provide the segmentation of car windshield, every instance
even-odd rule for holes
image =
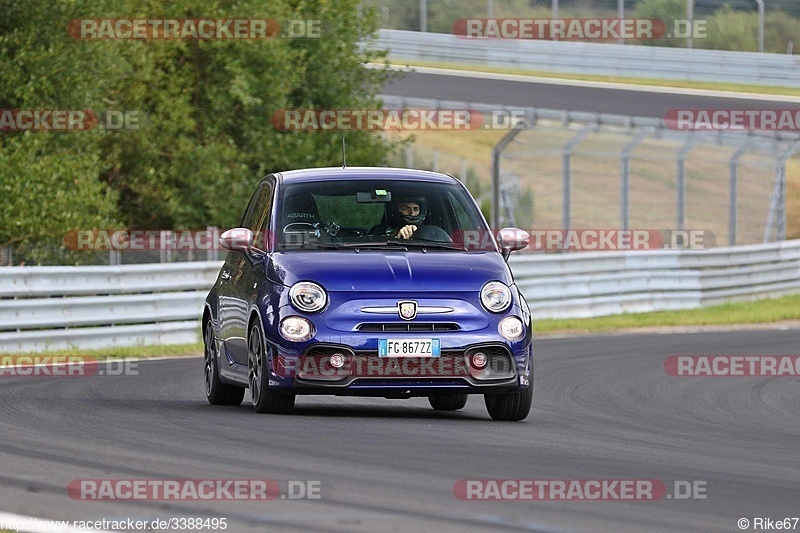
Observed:
[[[363,180],[306,182],[285,185],[278,201],[278,250],[380,249],[393,250],[496,251],[496,247],[484,220],[471,197],[464,189],[456,184],[416,181]]]

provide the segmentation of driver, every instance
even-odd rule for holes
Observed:
[[[392,237],[404,239],[410,239],[415,231],[424,223],[427,212],[427,204],[424,198],[418,197],[412,197],[408,198],[402,198],[393,201],[386,205],[386,223],[377,227],[375,233],[384,234]]]

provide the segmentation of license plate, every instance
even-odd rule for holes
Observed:
[[[379,339],[378,346],[379,357],[439,357],[441,354],[440,339],[412,339],[394,338],[392,339]]]

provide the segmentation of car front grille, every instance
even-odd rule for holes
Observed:
[[[446,322],[428,323],[416,322],[400,323],[363,323],[358,325],[356,329],[363,332],[441,332],[456,331],[460,330],[459,324]]]

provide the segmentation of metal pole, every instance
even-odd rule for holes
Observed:
[[[599,126],[598,122],[587,125],[576,135],[565,144],[562,153],[563,166],[562,177],[562,230],[569,230],[571,226],[571,158],[575,148],[579,144],[590,134],[597,130]]]
[[[621,22],[624,18],[624,13],[625,9],[624,4],[625,0],[619,0],[617,1],[618,7],[618,12],[617,16],[620,21],[620,25],[621,24],[623,23]],[[625,43],[625,39],[621,37],[618,40],[618,44],[623,44]]]
[[[420,0],[420,32],[427,32],[427,0]]]
[[[493,230],[498,230],[500,222],[500,208],[499,204],[501,195],[500,186],[500,160],[505,149],[516,137],[519,133],[523,131],[524,127],[519,127],[513,129],[506,134],[493,149],[492,154],[492,186],[491,225]]]
[[[729,167],[729,209],[728,246],[735,246],[737,239],[738,211],[738,165],[741,158],[752,148],[752,139],[748,139],[733,155],[730,160]]]
[[[764,53],[764,21],[765,17],[764,8],[764,0],[755,0],[758,5],[759,25],[758,32],[759,48],[759,52]]]
[[[559,0],[552,0],[552,12],[551,17],[554,21],[555,20],[559,18]],[[551,34],[549,38],[554,39],[556,38],[554,34],[551,30],[552,30],[552,24],[550,27]]]
[[[494,0],[487,0],[487,18],[494,18]]]
[[[687,19],[690,25],[689,30],[689,34],[687,38],[687,48],[692,49],[693,47],[694,16],[694,0],[687,0]]]
[[[406,168],[411,168],[411,169],[415,168],[414,165],[414,144],[408,144],[406,151]]]
[[[630,215],[629,211],[630,205],[630,160],[632,152],[650,135],[656,130],[653,128],[649,128],[640,132],[629,144],[624,147],[622,154],[622,173],[621,196],[621,229],[629,230]]]

